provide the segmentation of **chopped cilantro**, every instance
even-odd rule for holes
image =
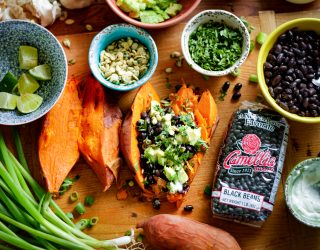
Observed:
[[[210,78],[210,77],[206,75],[202,75],[204,80],[208,81]]]
[[[71,188],[71,187],[75,182],[79,180],[80,176],[81,175],[77,175],[73,178],[67,177],[63,182],[59,190],[60,195],[62,195]]]
[[[217,71],[224,70],[230,67],[240,58],[242,51],[243,38],[240,31],[237,29],[233,29],[229,27],[222,23],[218,23],[210,21],[201,25],[191,34],[189,42],[189,48],[191,56],[195,63],[199,65],[201,68],[212,71],[212,70]]]
[[[250,33],[256,28],[250,24],[242,15],[240,18],[240,19],[246,27],[249,33]]]

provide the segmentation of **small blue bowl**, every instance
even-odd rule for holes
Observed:
[[[137,88],[147,82],[151,78],[155,71],[158,63],[158,54],[157,47],[151,35],[144,30],[135,26],[127,24],[115,24],[109,26],[104,29],[94,37],[90,46],[89,51],[89,65],[92,72],[96,79],[103,85],[110,89],[118,91],[128,91]],[[142,78],[135,82],[131,84],[125,85],[121,85],[115,84],[111,82],[104,78],[99,69],[100,55],[101,51],[105,49],[111,43],[122,38],[126,38],[130,37],[139,41],[149,50],[150,56],[149,67],[147,71]]]
[[[0,125],[19,125],[31,122],[45,115],[54,105],[57,102],[63,91],[66,83],[68,70],[66,57],[63,49],[58,40],[48,30],[37,24],[28,21],[15,20],[6,21],[0,22],[0,81],[8,71],[12,72],[18,79],[23,72],[19,67],[19,47],[22,45],[27,45],[32,46],[38,49],[38,60],[39,64],[47,64],[51,67],[52,75],[52,79],[49,81],[39,81],[41,87],[35,92],[43,98],[43,102],[39,108],[31,113],[25,114],[20,113],[17,109],[12,111],[4,110],[0,109]]]

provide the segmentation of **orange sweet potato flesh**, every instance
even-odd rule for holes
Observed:
[[[39,146],[38,150],[40,163],[42,171],[48,191],[52,193],[58,193],[59,188],[71,169],[77,161],[80,155],[78,148],[78,139],[80,132],[80,121],[82,109],[81,101],[78,96],[77,88],[79,83],[76,79],[70,79],[67,83],[63,93],[61,97],[57,103],[45,117],[39,140]]]
[[[144,188],[143,180],[143,176],[141,172],[140,161],[140,153],[138,145],[137,137],[136,122],[141,118],[141,113],[146,111],[150,109],[152,99],[161,102],[159,97],[155,90],[150,83],[147,83],[140,88],[134,100],[131,108],[127,114],[125,119],[123,123],[120,135],[120,139],[121,151],[128,165],[134,174],[134,176],[138,184],[147,196],[153,194]]]
[[[119,158],[119,134],[122,121],[122,114],[118,106],[113,105],[108,102],[102,85],[97,80],[92,77],[88,77],[81,87],[82,104],[83,108],[81,122],[81,127],[79,139],[79,148],[84,158],[94,171],[95,172],[103,187],[103,191],[106,191],[117,177],[121,163],[121,158]]]
[[[146,196],[159,196],[156,188],[152,191],[145,189],[143,182],[144,180],[141,170],[140,163],[140,153],[137,138],[136,122],[141,118],[141,113],[150,109],[151,100],[157,100],[159,103],[159,98],[156,92],[150,83],[147,83],[139,90],[130,110],[123,123],[120,136],[122,153],[134,175],[137,182]],[[172,101],[171,107],[176,114],[180,114],[186,112],[193,112],[197,126],[201,128],[201,138],[209,143],[214,129],[218,121],[217,107],[209,91],[206,89],[200,97],[195,95],[193,89],[188,87],[184,84],[176,94],[171,94],[170,97]],[[189,184],[191,183],[200,164],[204,154],[200,152],[192,156],[194,157],[187,162],[188,168]],[[168,193],[167,198],[169,202],[177,203],[183,199],[184,194],[172,194]]]
[[[162,214],[160,215],[156,215],[145,221],[137,224],[137,228],[143,228],[144,242],[148,248],[145,249],[168,250],[184,249],[197,250],[239,250],[241,249],[235,238],[225,231],[215,227],[193,220],[174,215]]]

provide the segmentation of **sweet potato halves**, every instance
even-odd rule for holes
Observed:
[[[81,119],[81,129],[79,139],[79,147],[82,154],[86,161],[92,168],[101,182],[104,191],[106,191],[117,177],[121,161],[119,157],[119,132],[122,120],[122,114],[118,106],[110,104],[107,100],[103,87],[97,80],[92,77],[88,77],[86,81],[80,86],[81,88],[82,103],[83,109]]]
[[[161,101],[155,90],[149,82],[140,88],[133,102],[132,106],[123,123],[120,136],[121,151],[129,167],[132,171],[137,182],[143,191],[144,195],[150,197],[159,197],[165,195],[170,202],[178,202],[182,200],[188,189],[201,162],[204,153],[201,149],[206,147],[210,141],[213,132],[218,120],[217,109],[216,105],[208,89],[200,95],[195,94],[194,90],[183,85],[177,93],[171,94],[169,100],[165,101],[165,105],[161,106]],[[189,135],[185,134],[187,130],[196,138],[195,141],[189,141]]]
[[[78,96],[77,88],[79,83],[76,79],[70,79],[67,83],[63,93],[61,97],[54,107],[49,111],[45,117],[39,141],[39,158],[43,175],[44,176],[48,191],[52,193],[57,193],[62,183],[78,159],[80,155],[78,147],[78,140],[80,133],[80,125],[82,109],[81,101]]]

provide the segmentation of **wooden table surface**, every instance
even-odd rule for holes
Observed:
[[[262,229],[255,229],[241,225],[223,221],[210,219],[210,212],[208,207],[201,208],[202,215],[196,218],[200,220],[222,228],[228,231],[236,237],[243,249],[298,249],[313,250],[320,249],[320,230],[310,228],[303,225],[295,220],[288,211],[282,197],[280,202],[276,202],[273,214]],[[206,9],[223,9],[234,12],[237,16],[259,16],[259,11],[266,10],[273,10],[277,13],[307,10],[316,10],[320,9],[320,0],[317,0],[312,3],[305,5],[297,5],[291,4],[283,0],[241,0],[229,1],[203,0],[191,16],[200,11]],[[73,34],[84,33],[88,31],[84,28],[86,24],[91,24],[96,33],[106,26],[112,23],[123,22],[109,8],[103,1],[97,1],[90,7],[84,9],[68,11],[68,18],[73,18],[76,22],[72,25],[66,25],[63,21],[58,21],[53,25],[49,29],[62,40],[63,36],[67,37]],[[320,152],[320,141],[319,134],[313,131],[320,131],[315,124],[308,127],[311,129],[305,129],[304,124],[290,123],[293,133],[290,137],[290,142],[287,155],[285,168],[282,180],[282,185],[291,167],[298,162],[309,157],[316,157]],[[120,206],[112,208],[115,199],[107,192],[108,199],[112,199],[111,204],[97,204],[97,208],[102,214],[105,208],[110,213],[105,215],[108,220],[104,223],[114,224],[107,229],[95,230],[91,231],[96,237],[101,238],[107,233],[108,236],[114,236],[107,230],[113,230],[119,234],[127,224],[133,224],[136,220],[130,217],[131,210],[124,214],[124,218],[117,223],[112,218],[112,213],[116,213],[118,209],[125,209],[127,202]],[[225,120],[220,122],[218,130],[215,137],[220,139],[214,143],[221,143],[222,134],[229,120]],[[209,203],[202,198],[199,195],[188,199],[195,205],[199,198],[199,204],[204,204]],[[82,165],[76,169],[74,173],[89,173],[89,178],[95,178],[93,174],[88,172]],[[152,35],[159,41],[160,37],[165,37],[165,31],[152,31]],[[212,151],[213,155],[207,156],[207,160],[216,160],[217,150]],[[92,183],[89,187],[78,184],[77,189],[88,188],[97,189],[92,185],[99,185]],[[60,204],[65,210],[69,205],[61,200]],[[149,212],[139,218],[145,218],[153,213]],[[79,35],[74,35],[71,39],[76,39],[82,37]],[[283,196],[283,185],[281,190],[277,196]],[[249,67],[254,67],[254,63],[248,62]],[[201,189],[206,183],[200,183]],[[138,203],[137,207],[146,206]],[[168,212],[176,213],[173,209]],[[156,77],[155,82],[160,81]],[[219,80],[219,86],[223,83]],[[200,176],[206,173],[199,173]],[[310,142],[308,138],[313,138]],[[207,180],[212,179],[209,176]],[[214,92],[218,92],[217,88]],[[223,106],[220,110],[224,110]]]

